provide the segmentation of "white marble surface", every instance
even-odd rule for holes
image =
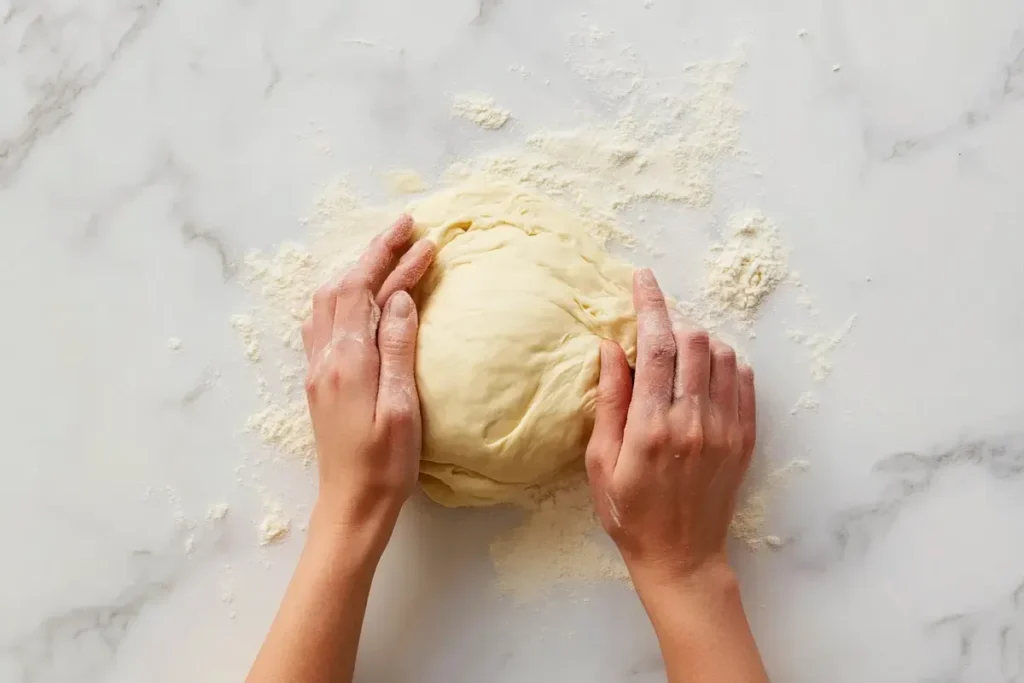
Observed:
[[[763,175],[726,187],[705,221],[729,205],[757,205],[777,221],[828,328],[860,315],[820,393],[819,411],[788,415],[805,384],[806,363],[785,339],[786,302],[768,309],[749,350],[759,372],[764,462],[803,457],[812,465],[774,509],[770,526],[786,543],[777,553],[737,556],[759,644],[777,681],[1018,681],[1024,679],[1024,296],[1021,292],[1024,244],[1024,7],[1019,0],[811,0],[695,2],[484,0],[339,2],[335,0],[0,0],[0,288],[3,445],[0,449],[0,682],[239,681],[253,657],[291,571],[302,534],[271,550],[254,542],[260,502],[233,474],[249,442],[238,431],[257,399],[228,316],[248,304],[234,265],[245,250],[298,236],[315,188],[342,170],[366,179],[370,168],[412,167],[434,175],[457,157],[520,138],[538,126],[566,125],[601,114],[599,100],[563,61],[567,36],[592,24],[612,29],[654,68],[719,55],[738,37],[747,37],[749,64],[736,85],[744,108],[743,145]],[[486,542],[510,521],[504,514],[440,510],[420,502],[405,516],[377,584],[359,666],[363,680],[456,681],[654,681],[663,677],[655,641],[634,596],[617,586],[585,588],[589,603],[556,596],[522,608],[496,594]],[[448,116],[447,93],[472,89],[493,93],[517,115],[513,127],[490,134]],[[271,473],[296,502],[310,499],[308,476],[282,467]],[[669,240],[654,265],[671,289],[682,287]],[[204,519],[209,503],[230,502],[229,517],[217,525]],[[525,64],[532,80],[508,70]]]

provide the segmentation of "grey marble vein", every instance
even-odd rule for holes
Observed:
[[[196,385],[185,393],[178,402],[179,407],[186,408],[196,403],[202,397],[214,388],[214,385],[217,375],[216,371],[211,368],[207,367],[202,372],[199,380]]]
[[[908,503],[928,492],[939,475],[951,467],[964,464],[980,467],[997,479],[1015,478],[1024,473],[1024,434],[1012,434],[1007,436],[965,441],[948,448],[926,453],[902,452],[885,457],[874,466],[874,472],[888,480],[877,500],[853,506],[835,513],[825,527],[825,549],[818,548],[809,563],[819,568],[866,552],[874,540],[889,529]],[[783,545],[800,544],[805,541],[805,534],[801,533],[785,541]]]
[[[957,119],[934,131],[920,135],[898,139],[887,144],[876,140],[877,134],[870,128],[865,131],[865,145],[870,149],[878,149],[878,160],[883,162],[910,156],[935,147],[960,136],[965,132],[989,122],[1003,108],[1020,100],[1024,93],[1024,29],[1019,29],[1014,33],[1009,50],[1013,56],[999,68],[995,86],[984,96],[983,100],[961,114]]]
[[[110,195],[97,203],[97,208],[90,214],[81,237],[82,242],[88,242],[94,239],[101,233],[104,226],[122,207],[136,199],[155,184],[161,182],[167,174],[167,158],[151,168],[138,179],[127,184],[118,186],[111,191]]]
[[[268,66],[270,72],[267,83],[264,87],[263,94],[264,98],[269,98],[281,81],[282,75],[280,67],[267,41],[265,39],[262,45],[262,55]]]
[[[476,24],[483,24],[489,19],[497,7],[501,4],[502,0],[478,0],[478,8],[477,13],[473,21]]]
[[[8,186],[39,143],[73,116],[77,102],[85,94],[99,85],[117,60],[139,37],[151,23],[164,0],[147,0],[132,7],[133,18],[110,51],[95,64],[62,63],[55,75],[38,85],[33,103],[20,130],[12,137],[0,141],[0,188]],[[60,39],[64,19],[53,17],[44,10],[31,21],[21,40],[19,53],[38,44]],[[13,3],[3,21],[8,23],[30,7],[37,5],[31,0]]]
[[[1011,592],[988,604],[977,609],[948,615],[934,620],[926,626],[926,631],[931,639],[948,641],[953,647],[954,661],[945,670],[924,680],[932,683],[942,683],[966,680],[986,680],[1004,683],[1019,683],[1024,680],[1024,651],[1019,627],[1024,616],[1024,577]],[[995,653],[995,660],[985,654]]]
[[[181,225],[181,234],[186,244],[195,243],[203,245],[213,252],[219,264],[221,274],[225,281],[229,280],[236,274],[236,266],[230,257],[227,247],[219,236],[212,232],[200,227],[193,220],[185,220]]]
[[[0,643],[0,656],[14,662],[17,678],[10,683],[88,683],[97,679],[115,658],[131,627],[146,608],[172,591],[175,581],[174,572],[162,571],[160,564],[149,551],[137,551],[134,557],[145,565],[153,565],[152,569],[143,567],[143,577],[129,585],[110,602],[75,606],[47,617],[30,631],[8,643]]]
[[[234,277],[237,267],[224,240],[211,228],[203,225],[195,215],[190,197],[193,187],[193,180],[171,152],[163,152],[153,166],[137,180],[115,188],[107,198],[98,203],[98,208],[89,216],[80,241],[87,243],[98,238],[103,233],[105,226],[124,205],[134,200],[155,186],[163,185],[169,187],[173,194],[170,220],[177,223],[184,245],[197,244],[208,250],[215,256],[222,278],[227,281]]]

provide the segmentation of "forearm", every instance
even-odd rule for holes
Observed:
[[[639,594],[655,628],[665,663],[669,683],[767,683],[768,679],[743,609],[738,584],[732,571],[725,564],[683,579],[668,580],[640,573],[635,577]]]
[[[326,516],[320,516],[315,512],[311,520],[309,536],[276,618],[247,679],[247,683],[341,683],[352,679],[359,639],[372,580],[382,548],[391,530],[384,528],[349,529],[334,523]]]

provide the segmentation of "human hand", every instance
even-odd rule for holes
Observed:
[[[635,382],[631,382],[629,366],[622,350],[614,342],[602,341],[598,402],[594,429],[586,454],[587,470],[601,523],[618,546],[639,590],[648,582],[662,583],[686,579],[706,568],[727,567],[726,540],[739,488],[756,444],[754,375],[748,366],[737,363],[735,352],[727,344],[710,339],[706,331],[673,325],[663,295],[649,268],[634,273],[634,304],[637,312],[638,338]]]
[[[357,264],[340,279],[324,285],[314,294],[312,316],[303,323],[302,336],[309,367],[306,392],[317,448],[320,486],[316,514],[326,515],[333,525],[353,530],[371,528],[376,541],[388,539],[400,509],[416,485],[421,449],[421,421],[414,372],[418,319],[415,305],[408,292],[428,269],[435,252],[433,244],[423,239],[410,246],[414,226],[410,216],[402,216],[393,226],[373,240]]]

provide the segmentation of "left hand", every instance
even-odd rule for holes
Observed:
[[[306,390],[317,449],[320,486],[315,516],[329,519],[331,526],[356,533],[369,532],[374,546],[382,552],[400,509],[416,486],[421,448],[421,420],[414,374],[418,318],[415,304],[408,292],[427,270],[436,251],[433,244],[423,239],[412,244],[413,220],[403,215],[391,228],[373,240],[357,264],[339,280],[324,285],[314,294],[312,316],[303,323],[302,336],[309,367]]]

